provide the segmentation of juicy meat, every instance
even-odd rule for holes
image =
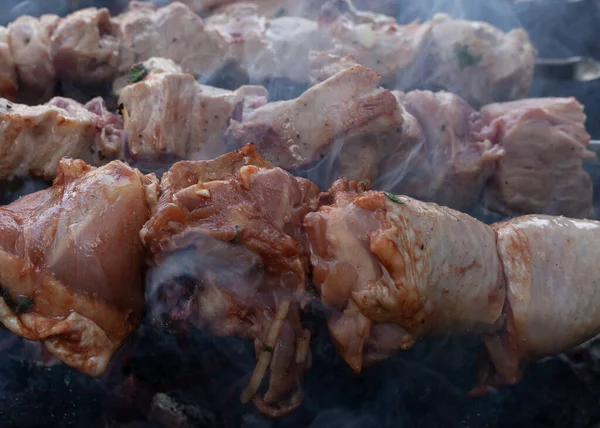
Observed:
[[[144,176],[117,160],[97,170],[80,160],[62,159],[58,166],[57,177],[52,187],[23,197],[11,204],[0,208],[0,320],[6,328],[29,340],[39,340],[60,360],[89,375],[98,376],[103,373],[112,355],[138,324],[143,312],[144,294],[142,271],[142,248],[138,232],[149,217],[150,204],[156,199],[157,180],[152,176]]]
[[[482,372],[482,385],[514,384],[521,379],[523,365],[529,361],[562,352],[591,338],[600,333],[600,312],[597,307],[600,300],[600,271],[599,256],[600,222],[536,215],[530,215],[493,225],[498,237],[498,250],[503,265],[507,289],[506,322],[502,333],[485,338],[490,364]]]
[[[298,17],[284,17],[268,19],[259,14],[258,5],[249,3],[237,3],[225,8],[220,12],[209,17],[206,22],[209,29],[219,34],[226,41],[228,48],[228,61],[236,63],[247,73],[251,82],[259,82],[272,78],[284,78],[298,82],[306,82],[308,70],[308,57],[310,49],[318,49],[321,45],[317,22]]]
[[[186,5],[176,2],[158,9],[138,2],[132,2],[129,11],[115,18],[119,25],[123,40],[123,53],[119,68],[121,73],[128,73],[130,68],[135,64],[146,60],[152,57],[161,57],[170,59],[182,67],[183,71],[193,75],[201,80],[205,80],[221,68],[225,60],[225,45],[220,36],[210,31],[206,28],[202,19],[191,11]]]
[[[117,22],[111,18],[108,9],[89,8],[80,10],[69,15],[60,21],[51,39],[52,55],[57,75],[61,78],[83,85],[93,85],[111,82],[117,75],[120,60],[121,48],[121,34]]]
[[[394,96],[388,91],[378,87],[379,82],[378,77],[374,72],[361,66],[356,66],[339,73],[322,83],[311,88],[296,99],[288,101],[270,103],[248,115],[244,122],[232,121],[229,131],[229,144],[240,147],[247,143],[253,143],[264,157],[275,165],[290,170],[307,168],[322,159],[331,151],[334,157],[343,145],[343,152],[351,148],[365,155],[369,162],[343,162],[353,171],[340,170],[339,175],[350,175],[358,165],[360,176],[351,178],[363,178],[364,169],[371,170],[374,164],[377,150],[380,144],[389,141],[389,134],[395,134],[403,122],[400,108]]]
[[[44,15],[38,19],[30,16],[21,16],[8,26],[11,49],[20,84],[21,93],[32,100],[47,101],[53,93],[56,75],[51,50],[51,37],[57,26],[60,18],[55,15]]]
[[[10,47],[9,31],[6,27],[0,26],[0,97],[8,99],[16,102],[18,90],[18,83],[14,60]]]
[[[405,110],[406,129],[403,128],[404,138],[400,138],[396,152],[386,158],[379,172],[381,179],[374,185],[378,188],[404,194],[461,210],[469,209],[477,200],[486,182],[494,173],[496,162],[503,154],[502,148],[493,145],[489,138],[482,115],[471,108],[466,102],[456,95],[445,92],[413,91],[406,94],[395,93]]]
[[[306,213],[315,209],[318,201],[318,189],[311,183],[272,166],[260,158],[251,145],[240,150],[209,161],[184,161],[175,164],[162,178],[160,199],[157,208],[141,233],[143,241],[153,255],[155,279],[150,281],[150,305],[154,318],[169,323],[176,321],[205,328],[218,335],[234,334],[254,340],[258,357],[257,367],[242,398],[246,401],[253,399],[261,411],[272,414],[291,409],[299,404],[298,376],[308,365],[307,334],[300,325],[298,304],[307,284],[308,253],[305,246],[302,222]],[[255,396],[268,367],[270,367],[268,387],[263,399]]]
[[[405,196],[396,196],[382,192],[366,191],[361,183],[339,180],[328,193],[331,203],[306,216],[304,224],[310,245],[313,278],[324,304],[335,310],[328,323],[332,337],[342,356],[355,371],[361,371],[365,350],[367,361],[375,361],[399,348],[408,349],[420,336],[491,330],[496,327],[504,305],[505,291],[500,262],[496,249],[495,235],[491,228],[465,214],[434,204],[424,203]]]
[[[590,176],[582,168],[582,159],[594,157],[594,153],[586,149],[591,139],[584,126],[586,118],[582,105],[573,98],[547,98],[543,99],[530,99],[506,103],[491,104],[481,109],[495,135],[493,139],[506,151],[485,191],[485,202],[493,210],[512,215],[540,213],[540,214],[561,215],[577,218],[591,216],[593,209],[593,189]]]
[[[432,46],[429,73],[425,81],[428,86],[456,93],[476,108],[495,101],[505,101],[523,98],[528,95],[533,77],[535,50],[529,40],[527,33],[522,29],[515,29],[505,33],[488,23],[473,21],[454,20],[447,16],[437,16],[431,23]]]
[[[143,81],[125,87],[120,92],[119,101],[123,106],[124,124],[128,137],[129,154],[132,159],[140,161],[156,161],[161,158],[172,159],[208,159],[226,152],[224,141],[226,131],[232,119],[242,120],[244,108],[250,108],[258,102],[260,106],[266,103],[267,92],[261,87],[242,87],[235,92],[198,84],[192,75],[181,73],[149,74]]]
[[[0,180],[31,175],[48,179],[54,178],[59,160],[63,157],[77,158],[96,165],[103,163],[107,159],[120,158],[124,139],[122,119],[106,111],[103,100],[99,98],[94,99],[84,106],[70,99],[55,97],[45,105],[31,106],[12,103],[4,99],[0,99]]]

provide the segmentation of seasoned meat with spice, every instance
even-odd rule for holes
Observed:
[[[21,16],[8,26],[10,46],[14,62],[18,75],[22,98],[32,102],[45,102],[53,95],[56,75],[51,49],[51,38],[58,24],[60,18],[55,15],[44,15],[39,18],[28,16]]]
[[[320,49],[322,45],[317,22],[298,17],[286,17],[274,18],[269,20],[260,15],[257,4],[245,3],[237,3],[225,8],[220,12],[209,17],[206,22],[209,29],[219,34],[226,41],[228,48],[228,61],[233,62],[246,72],[251,82],[261,82],[268,79],[283,78],[298,82],[306,82],[308,72],[308,57],[311,49]]]
[[[503,266],[507,290],[507,303],[505,307],[505,326],[500,334],[487,336],[485,340],[487,349],[487,364],[482,364],[480,388],[516,383],[521,379],[523,366],[530,361],[565,351],[592,338],[600,333],[600,286],[600,246],[600,222],[539,215],[528,215],[491,226],[497,234],[497,246]]]
[[[104,372],[111,357],[141,320],[144,303],[144,291],[142,273],[142,248],[138,232],[148,219],[151,205],[156,203],[157,180],[152,176],[144,176],[117,160],[96,170],[80,160],[62,159],[57,168],[57,176],[51,188],[27,195],[9,205],[0,208],[0,322],[9,330],[29,340],[39,340],[63,362],[89,375],[98,376]]]
[[[593,188],[590,176],[582,167],[583,159],[595,157],[594,153],[586,149],[591,139],[584,126],[586,118],[582,105],[573,98],[542,98],[487,105],[482,111],[492,130],[494,142],[502,147],[505,153],[492,179],[486,187],[484,202],[493,210],[510,215],[529,214],[537,213],[582,218],[590,216],[593,211]]]
[[[522,29],[515,29],[506,33],[485,22],[456,20],[444,15],[435,17],[431,22],[432,46],[429,53],[431,57],[425,84],[430,87],[456,93],[476,108],[495,101],[508,101],[522,98],[528,95],[533,78],[535,51],[529,40],[527,33]]]
[[[96,166],[108,160],[122,157],[122,150],[125,140],[122,119],[107,111],[102,98],[94,99],[84,106],[70,99],[55,97],[44,105],[32,106],[13,103],[0,98],[0,180],[31,175],[48,179],[54,178],[59,160],[63,157],[69,157],[81,159]]]
[[[379,154],[384,151],[379,148],[389,142],[403,122],[400,108],[392,93],[379,87],[379,80],[377,74],[361,66],[356,66],[339,73],[327,80],[313,87],[294,100],[270,103],[252,112],[243,122],[233,121],[228,131],[229,137],[228,142],[235,147],[240,147],[247,143],[254,143],[263,157],[275,165],[290,170],[310,168],[321,159],[326,168],[330,158],[324,159],[329,155],[335,158],[341,150],[341,166],[333,165],[337,169],[333,175],[360,179],[375,173]],[[328,187],[332,181],[321,185]]]
[[[490,140],[483,116],[471,108],[466,102],[456,95],[445,92],[413,91],[406,94],[395,92],[399,102],[405,110],[403,136],[397,139],[398,143],[396,151],[386,158],[379,170],[379,178],[375,185],[375,188],[408,195],[425,201],[429,201],[461,210],[467,210],[476,203],[486,182],[494,173],[497,161],[503,157],[503,147],[495,146]]]
[[[121,43],[121,34],[118,24],[110,15],[108,9],[87,8],[75,12],[60,21],[51,38],[51,52],[58,77],[82,85],[96,85],[111,82],[117,76],[122,48]]]
[[[235,92],[198,84],[192,75],[183,73],[149,74],[140,82],[127,86],[120,91],[119,102],[122,106],[125,130],[128,135],[129,156],[136,161],[153,163],[170,160],[187,159],[207,159],[226,153],[225,133],[231,120],[242,120],[245,108],[248,115],[251,109],[266,103],[267,92],[264,88],[247,86],[240,88]]]
[[[434,204],[424,203],[408,197],[373,191],[364,191],[364,184],[339,180],[328,193],[331,203],[306,216],[304,224],[310,245],[313,278],[324,304],[335,311],[328,321],[330,333],[341,355],[354,371],[360,372],[364,361],[376,361],[398,349],[408,349],[421,336],[483,331],[494,329],[504,306],[505,290],[500,261],[496,249],[495,235],[491,228],[465,214]]]
[[[160,324],[182,323],[206,329],[217,335],[236,335],[254,340],[258,362],[249,384],[242,394],[243,401],[253,400],[261,412],[274,416],[288,411],[300,404],[301,396],[298,377],[310,364],[308,345],[309,333],[302,328],[299,317],[299,302],[307,285],[308,253],[301,224],[306,213],[316,209],[319,193],[315,185],[272,166],[260,158],[252,146],[246,146],[239,151],[208,161],[184,161],[176,163],[162,178],[160,200],[148,223],[142,228],[141,237],[152,254],[153,268],[149,283],[150,309],[154,319]],[[261,399],[257,394],[268,369],[267,390]]]
[[[170,59],[182,67],[183,71],[192,74],[201,81],[207,79],[223,66],[226,54],[225,44],[219,35],[207,29],[202,19],[185,5],[177,2],[158,9],[150,5],[138,2],[133,2],[127,12],[115,18],[119,25],[122,36],[123,50],[119,67],[120,74],[127,74],[133,65],[153,57],[161,57]]]
[[[18,90],[18,83],[16,70],[13,56],[10,47],[9,31],[6,27],[0,26],[0,97],[2,97],[12,101],[16,101]]]

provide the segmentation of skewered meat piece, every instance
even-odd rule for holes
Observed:
[[[338,73],[351,68],[359,64],[350,56],[340,57],[327,52],[317,51],[311,51],[309,54],[309,80],[311,87],[326,80]]]
[[[55,15],[44,15],[39,18],[28,16],[20,17],[8,26],[10,47],[19,80],[22,99],[29,102],[44,102],[51,98],[54,90],[56,75],[51,48],[51,38],[61,18]]]
[[[141,232],[143,241],[150,251],[155,265],[149,283],[150,309],[155,320],[169,324],[178,322],[206,329],[217,335],[237,335],[254,340],[258,362],[249,384],[242,396],[243,401],[253,400],[261,412],[274,416],[289,411],[301,403],[301,394],[298,377],[309,366],[308,331],[303,331],[299,318],[298,302],[303,295],[307,281],[308,255],[301,223],[306,213],[316,209],[319,193],[315,185],[272,166],[261,158],[251,145],[210,161],[185,161],[177,163],[162,177],[161,195],[157,208]],[[262,399],[256,395],[268,369],[270,373],[267,390]]]
[[[591,216],[593,209],[593,191],[591,179],[588,173],[583,170],[582,163],[583,159],[595,157],[594,153],[586,149],[591,139],[584,126],[586,118],[582,105],[573,98],[545,98],[493,104],[484,107],[482,111],[495,134],[492,138],[505,149],[505,155],[499,163],[497,170],[486,189],[484,201],[493,210],[511,215],[538,213],[581,218]]]
[[[229,144],[236,148],[252,142],[264,157],[273,164],[288,170],[305,169],[324,159],[322,166],[329,168],[329,161],[333,162],[339,152],[341,156],[339,169],[334,164],[331,169],[337,169],[333,176],[369,177],[375,174],[379,153],[383,151],[380,146],[390,141],[390,135],[395,135],[403,122],[399,104],[390,92],[378,87],[379,79],[375,73],[361,66],[357,66],[340,73],[303,93],[299,98],[289,101],[270,103],[250,113],[243,123],[232,121],[229,130]]]
[[[329,192],[330,203],[305,217],[304,225],[310,245],[313,280],[325,305],[335,310],[328,322],[330,333],[341,355],[354,371],[360,372],[364,361],[369,362],[380,360],[398,349],[408,349],[421,336],[469,332],[495,331],[505,301],[505,290],[500,260],[496,250],[495,235],[491,228],[465,214],[434,204],[424,203],[408,197],[364,190],[364,184],[338,180]]]
[[[18,90],[18,81],[14,61],[10,47],[10,42],[8,29],[6,27],[0,26],[0,97],[2,97],[12,101],[16,101]]]
[[[140,321],[144,303],[144,291],[142,277],[142,249],[138,231],[148,219],[150,207],[156,200],[157,180],[152,176],[144,176],[118,160],[96,170],[80,160],[62,159],[58,166],[56,178],[52,187],[23,197],[11,204],[0,208],[0,322],[11,331],[29,340],[39,340],[63,362],[91,376],[99,376],[104,372],[111,357]]]
[[[207,79],[223,66],[226,55],[226,45],[219,35],[205,27],[203,20],[185,5],[178,2],[157,9],[150,5],[138,2],[132,2],[127,12],[115,18],[119,25],[122,36],[123,52],[119,68],[121,74],[127,74],[133,65],[153,57],[161,57],[170,59],[182,67],[183,71],[193,75],[202,81]]]
[[[220,12],[209,17],[206,21],[207,28],[217,33],[227,42],[228,50],[228,61],[234,63],[247,73],[251,82],[260,82],[275,78],[283,78],[298,82],[303,82],[307,80],[309,53],[311,49],[320,49],[322,44],[317,23],[313,21],[298,17],[281,17],[268,20],[260,14],[257,5],[249,3],[237,3],[225,8]]]
[[[152,57],[141,63],[137,63],[130,69],[129,74],[121,76],[113,82],[113,92],[116,94],[120,94],[121,89],[129,84],[152,78],[153,75],[168,74],[180,74],[184,72],[180,66],[170,59],[157,57]]]
[[[599,257],[600,222],[536,215],[518,217],[492,226],[497,235],[497,246],[503,266],[507,290],[507,302],[504,313],[506,319],[504,328],[500,334],[485,337],[487,356],[482,367],[480,392],[490,386],[497,386],[516,383],[521,379],[523,366],[529,361],[565,351],[600,334],[600,311],[598,311],[600,270]]]
[[[490,140],[483,116],[474,110],[457,95],[446,92],[413,91],[406,94],[395,92],[399,102],[405,110],[406,135],[398,139],[398,146],[391,156],[387,156],[379,170],[379,178],[375,184],[375,188],[408,195],[426,201],[430,201],[461,210],[466,210],[475,204],[488,179],[494,174],[496,163],[504,155],[501,146],[494,146]]]
[[[49,179],[54,178],[59,161],[63,156],[78,158],[95,165],[100,165],[107,159],[122,157],[121,153],[124,142],[123,124],[121,119],[107,111],[102,98],[96,98],[84,106],[70,99],[55,97],[45,105],[33,106],[12,103],[4,99],[0,100],[0,180],[30,175]]]
[[[122,36],[117,22],[111,18],[108,9],[87,8],[75,12],[60,21],[52,37],[52,55],[57,76],[82,85],[97,85],[112,81],[117,75],[122,48],[121,43]]]
[[[181,73],[157,73],[148,75],[140,82],[127,86],[120,91],[119,101],[123,107],[124,127],[128,137],[129,158],[139,162],[155,163],[162,161],[167,162],[180,159],[210,159],[227,151],[224,142],[226,131],[231,120],[242,120],[246,108],[246,115],[254,108],[267,103],[267,91],[261,87],[244,86],[234,92],[199,84],[192,75]]]

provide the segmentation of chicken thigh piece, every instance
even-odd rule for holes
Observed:
[[[304,224],[310,245],[313,278],[324,304],[335,310],[328,323],[332,337],[342,356],[357,373],[364,363],[382,359],[399,349],[408,349],[421,336],[469,332],[496,331],[505,299],[505,291],[500,262],[496,249],[495,235],[491,228],[465,214],[438,205],[384,192],[365,191],[363,183],[338,180],[329,192],[330,204],[306,216]]]
[[[80,160],[65,158],[58,165],[56,178],[52,187],[23,197],[11,204],[0,208],[0,322],[9,330],[29,340],[41,340],[48,350],[65,363],[91,376],[100,376],[105,370],[111,357],[140,321],[144,303],[144,291],[142,273],[142,249],[139,232],[149,217],[150,207],[156,200],[157,181],[153,175],[145,176],[120,161],[115,161],[97,169]]]

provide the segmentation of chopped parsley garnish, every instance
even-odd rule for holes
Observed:
[[[136,83],[142,80],[147,76],[149,71],[148,70],[142,63],[139,63],[134,65],[131,69],[129,74],[128,81],[131,83]]]
[[[383,192],[386,197],[392,201],[396,203],[403,204],[404,202],[399,198],[395,195],[388,192]]]
[[[234,244],[235,244],[239,242],[239,235],[241,231],[241,227],[236,225],[235,228],[235,233],[234,237],[229,241]]]
[[[268,352],[273,353],[273,347],[272,347],[268,345],[264,344],[262,349],[264,353],[265,352]]]
[[[462,70],[470,66],[474,66],[480,63],[483,57],[483,54],[476,55],[472,54],[469,49],[468,45],[463,45],[457,44],[453,47],[458,60],[459,68]]]
[[[364,186],[368,186],[369,183],[368,182],[366,179],[361,179],[363,180],[360,180],[359,184],[360,184]]]

